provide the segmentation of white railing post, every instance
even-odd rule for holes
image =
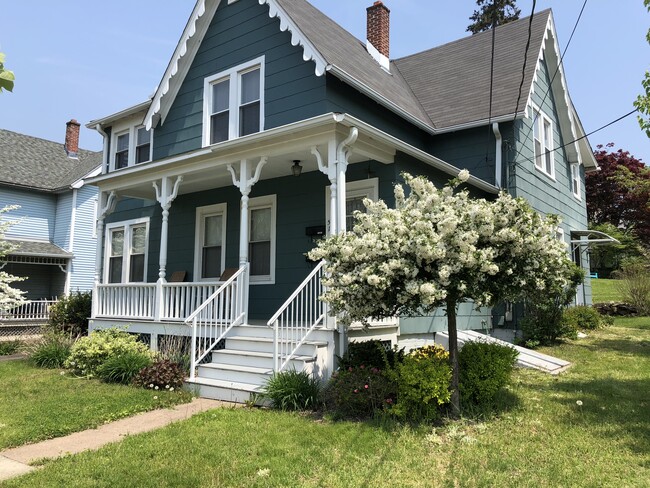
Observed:
[[[274,323],[274,337],[273,360],[273,370],[275,374],[279,371],[280,363],[281,359],[279,355],[279,344],[278,323],[278,319]]]
[[[196,352],[197,330],[197,318],[195,317],[193,321],[192,330],[191,354],[191,362],[190,377],[190,381],[195,379],[197,363],[196,360]]]
[[[155,285],[155,296],[153,305],[154,307],[154,322],[161,322],[163,303],[164,303],[163,292],[163,282],[160,280],[158,280]]]

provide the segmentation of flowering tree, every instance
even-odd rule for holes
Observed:
[[[23,278],[16,277],[0,270],[0,312],[6,311],[20,305],[25,302],[23,296],[24,292],[11,287],[10,284],[16,281],[21,281]],[[12,206],[0,208],[0,261],[9,252],[14,248],[4,239],[4,233],[11,223],[3,220],[1,215],[18,207]]]
[[[489,306],[504,300],[517,300],[532,294],[554,294],[566,289],[576,274],[576,267],[569,258],[565,244],[555,238],[559,219],[554,216],[542,217],[521,198],[516,199],[503,192],[495,201],[470,198],[468,190],[456,191],[457,187],[469,179],[469,173],[464,169],[450,184],[439,190],[423,177],[403,176],[411,191],[407,198],[401,185],[395,186],[396,208],[388,208],[384,202],[365,201],[367,213],[357,213],[353,232],[331,236],[310,253],[311,259],[325,259],[327,277],[323,282],[328,288],[322,299],[330,304],[333,311],[348,322],[399,316],[415,316],[432,313],[437,307],[446,306],[449,336],[450,360],[452,364],[452,405],[457,413],[460,409],[456,312],[458,304],[472,299],[476,306]]]

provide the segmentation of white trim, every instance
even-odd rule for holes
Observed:
[[[121,283],[131,283],[128,279],[130,270],[130,256],[131,228],[145,224],[145,239],[144,260],[143,283],[147,283],[147,275],[149,248],[149,242],[150,220],[149,216],[141,218],[128,220],[106,224],[104,234],[104,264],[103,283],[109,283],[110,236],[113,230],[120,228],[124,228],[124,238],[122,259],[123,259]]]
[[[345,202],[350,198],[366,197],[373,201],[378,201],[379,197],[379,179],[376,177],[362,180],[350,181],[346,181],[346,189]],[[329,231],[330,212],[331,185],[327,185],[325,193],[326,199],[326,224]],[[353,229],[347,228],[348,232]]]
[[[582,181],[581,183],[580,165],[577,163],[573,163],[569,165],[570,167],[570,181],[571,191],[573,195],[577,200],[581,201]]]
[[[277,201],[277,196],[274,194],[254,198],[250,198],[249,202],[247,223],[249,227],[248,238],[250,246],[250,238],[251,234],[250,230],[251,220],[251,214],[253,210],[267,208],[271,208],[271,226],[270,259],[270,275],[266,276],[253,276],[251,272],[250,280],[250,284],[275,284],[276,258],[276,251]],[[249,262],[250,260],[250,252],[249,254]]]
[[[215,281],[220,277],[208,278],[202,278],[202,246],[204,235],[204,219],[209,216],[222,215],[221,267],[218,274],[221,275],[225,268],[227,221],[227,203],[221,203],[212,205],[199,207],[196,208],[195,233],[195,245],[194,266],[193,281],[197,282],[204,281]]]
[[[531,119],[533,136],[532,140],[533,144],[533,160],[535,168],[546,176],[555,181],[555,166],[554,135],[554,123],[541,108],[531,102]],[[541,166],[538,165],[538,158],[535,135],[535,124],[539,124],[538,130],[542,152],[539,156],[541,161]],[[546,167],[546,155],[550,158],[551,168],[550,173]],[[548,124],[548,133],[545,125]],[[539,113],[539,119],[537,116]]]
[[[259,68],[260,74],[260,95],[259,102],[260,117],[259,132],[264,132],[264,111],[265,61],[265,56],[261,56],[247,62],[210,76],[204,79],[203,104],[203,119],[202,146],[205,147],[213,145],[210,141],[211,137],[212,95],[212,87],[217,84],[224,81],[229,80],[229,102],[228,106],[229,118],[229,135],[227,140],[232,140],[241,137],[239,133],[239,116],[241,88],[241,76]],[[214,144],[217,144],[227,141],[222,141]]]

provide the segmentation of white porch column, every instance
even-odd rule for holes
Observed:
[[[249,237],[249,210],[248,212],[249,196],[253,185],[258,182],[261,174],[261,170],[268,161],[268,157],[262,157],[257,164],[255,169],[254,176],[250,176],[251,173],[248,160],[240,160],[240,166],[239,179],[231,164],[228,164],[227,168],[231,175],[233,184],[239,189],[242,195],[241,199],[240,220],[240,233],[239,266],[241,267],[247,265],[249,261],[248,251]],[[242,294],[244,302],[243,307],[244,315],[244,323],[247,323],[248,309],[248,285]],[[250,269],[246,273],[244,283],[248,284]]]
[[[337,149],[338,177],[338,233],[343,233],[347,231],[346,226],[346,173],[349,162],[349,157],[352,150],[352,146],[356,141],[358,137],[358,128],[352,127],[347,138],[338,145]]]
[[[166,176],[161,179],[161,184],[160,188],[155,180],[152,184],[156,194],[156,199],[161,206],[162,213],[161,236],[159,258],[159,277],[156,283],[156,299],[154,307],[154,321],[161,321],[163,303],[163,289],[162,285],[166,282],[166,271],[168,248],[168,225],[169,213],[171,206],[177,195],[180,184],[183,180],[182,176],[177,177],[172,190],[170,178]]]
[[[96,317],[98,301],[98,286],[101,282],[103,255],[102,257],[104,227],[104,223],[106,216],[113,212],[117,201],[117,196],[115,191],[111,191],[108,195],[100,190],[98,194],[98,213],[96,217],[97,234],[96,247],[95,272],[94,279],[92,309],[92,318]]]
[[[336,151],[336,139],[333,138],[328,142],[327,165],[325,165],[322,155],[316,146],[311,147],[311,152],[316,158],[319,170],[329,178],[330,182],[329,220],[329,225],[327,229],[328,235],[333,235],[338,233],[337,218],[338,213],[337,206],[337,193],[338,189],[337,182],[338,177]]]

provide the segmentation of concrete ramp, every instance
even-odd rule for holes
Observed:
[[[458,331],[458,336],[459,348],[467,341],[479,341],[495,343],[513,348],[519,352],[517,360],[517,364],[522,367],[533,368],[556,375],[566,370],[571,364],[570,362],[529,349],[506,342],[475,331],[466,330],[462,331]],[[448,349],[449,337],[447,332],[437,332],[435,342],[443,346]]]

